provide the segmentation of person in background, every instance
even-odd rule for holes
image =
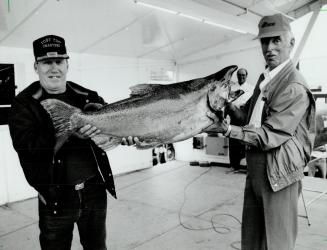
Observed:
[[[308,164],[308,176],[316,177],[316,172],[318,169],[321,178],[326,179],[327,177],[327,175],[326,158],[318,158],[311,160]]]
[[[326,149],[327,145],[326,144],[321,146],[315,147],[314,148],[311,154],[311,159],[307,166],[308,166],[308,176],[316,177],[316,172],[321,178],[326,179],[327,177],[327,163],[326,165],[327,154]],[[316,121],[318,124],[319,118],[317,116]],[[316,135],[316,139],[318,136],[320,135]]]
[[[50,117],[40,104],[43,99],[55,98],[68,103],[83,110],[101,107],[105,102],[96,92],[85,88],[75,83],[66,80],[68,69],[68,56],[64,39],[54,35],[48,35],[33,41],[33,47],[35,59],[34,69],[40,79],[34,82],[18,94],[14,99],[9,117],[9,127],[13,145],[17,153],[27,181],[38,192],[40,241],[41,249],[51,250],[70,249],[73,235],[74,224],[77,224],[83,249],[102,250],[106,249],[106,240],[107,190],[116,198],[114,181],[107,155],[104,150],[108,145],[108,141],[95,142],[91,139],[102,131],[90,125],[85,125],[66,141],[62,147],[54,155],[55,133]],[[134,144],[132,138],[124,139],[122,143]],[[92,107],[91,103],[95,103]]]
[[[242,95],[232,103],[239,108],[245,104],[249,99],[252,96],[254,87],[250,84],[247,81],[248,72],[245,68],[241,68],[237,71],[237,75],[238,83],[233,82],[231,86],[231,91],[235,91],[239,89],[244,91],[243,95]],[[245,148],[244,144],[239,141],[239,140],[231,138],[229,138],[229,154],[230,166],[233,171],[237,171],[241,169],[240,163],[241,161],[245,156]],[[230,123],[234,124],[235,125],[241,125],[237,119],[236,120],[231,118],[230,119]]]
[[[241,109],[230,103],[225,107],[227,113],[242,124],[241,126],[229,125],[224,121],[220,121],[212,112],[207,115],[217,122],[206,130],[221,133],[230,138],[238,139],[246,144],[247,173],[244,196],[241,243],[242,250],[294,250],[297,235],[298,217],[298,198],[301,191],[301,180],[303,176],[303,170],[310,158],[315,136],[315,100],[303,77],[298,71],[290,59],[290,55],[295,42],[288,19],[280,14],[265,16],[260,20],[258,38],[261,44],[262,52],[268,67],[260,77],[255,87],[253,95]]]
[[[167,152],[166,145],[163,144],[159,146],[159,163],[161,164],[166,163],[166,156]]]
[[[156,147],[152,149],[152,165],[154,166],[158,164],[159,162],[159,149]]]

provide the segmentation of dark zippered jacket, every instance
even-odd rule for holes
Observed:
[[[48,204],[51,203],[56,204],[59,202],[56,197],[60,197],[57,193],[64,192],[60,183],[64,183],[60,179],[62,175],[62,168],[59,160],[54,156],[55,134],[51,119],[40,103],[40,99],[42,96],[42,89],[38,80],[30,85],[16,96],[13,102],[8,121],[11,136],[14,148],[17,153],[27,181],[31,186],[35,188]],[[115,188],[112,173],[107,155],[102,149],[98,147],[91,140],[90,145],[93,150],[98,169],[107,190],[116,198]],[[85,88],[75,83],[67,81],[67,86],[77,93],[82,102],[86,104],[91,103],[96,103],[105,104],[104,100],[95,92]]]

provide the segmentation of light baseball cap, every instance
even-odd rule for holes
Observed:
[[[286,33],[291,31],[290,23],[288,18],[281,14],[273,14],[275,15],[265,16],[263,17],[258,24],[259,32],[258,36],[253,39],[262,39],[260,38],[279,36]]]

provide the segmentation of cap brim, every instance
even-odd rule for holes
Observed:
[[[36,60],[37,62],[46,60],[51,59],[69,59],[69,57],[66,53],[66,55],[62,55],[50,56],[44,56],[36,58]]]
[[[272,37],[280,36],[288,32],[289,31],[275,31],[271,32],[267,32],[260,34],[254,38],[252,39],[255,40],[263,38]]]

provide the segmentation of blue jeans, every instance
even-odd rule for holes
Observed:
[[[71,244],[73,236],[73,232],[74,224],[77,224],[80,237],[80,241],[84,250],[106,250],[106,225],[107,197],[104,185],[100,183],[93,183],[90,181],[92,183],[87,182],[83,189],[75,191],[73,188],[64,190],[61,195],[62,204],[56,215],[53,214],[51,210],[46,207],[39,198],[39,220],[40,236],[39,236],[41,248],[43,250],[67,250],[71,249]]]

